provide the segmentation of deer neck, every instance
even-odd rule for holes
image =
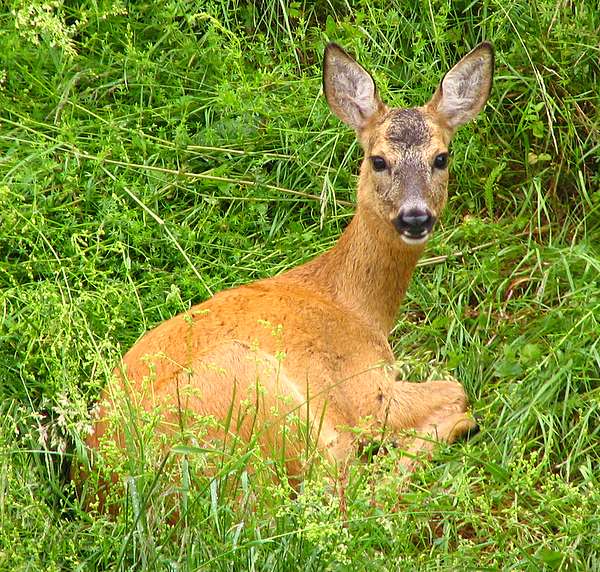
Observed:
[[[422,246],[408,246],[403,243],[393,227],[382,222],[380,218],[367,207],[359,207],[355,215],[335,246],[328,252],[304,266],[299,268],[304,280],[315,281],[319,289],[330,294],[336,301],[361,317],[386,337],[393,327],[403,298],[417,262],[423,250]]]

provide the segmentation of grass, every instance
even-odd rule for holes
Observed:
[[[600,361],[599,14],[593,2],[523,1],[441,2],[247,2],[166,0],[134,3],[12,0],[0,15],[3,56],[0,73],[0,566],[1,570],[351,570],[600,570]],[[353,466],[343,493],[317,468],[296,496],[284,480],[273,481],[274,464],[250,449],[225,456],[211,475],[205,469],[212,453],[192,448],[174,450],[169,468],[147,450],[126,460],[131,469],[117,518],[85,510],[63,474],[73,454],[81,458],[92,406],[120,355],[148,328],[223,289],[286,270],[328,249],[350,219],[360,152],[350,132],[331,116],[320,93],[320,62],[326,41],[338,41],[372,70],[385,100],[399,106],[426,102],[443,74],[466,50],[485,38],[494,42],[498,54],[495,86],[485,113],[454,140],[450,204],[411,286],[392,337],[400,370],[413,380],[438,375],[460,378],[482,420],[482,432],[469,443],[443,448],[409,480],[393,471],[394,455]],[[169,470],[179,476],[179,519],[169,524]]]

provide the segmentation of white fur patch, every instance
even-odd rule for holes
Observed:
[[[429,239],[430,233],[428,233],[424,234],[424,236],[417,238],[413,238],[403,233],[400,234],[402,241],[409,245],[419,245],[424,243]]]

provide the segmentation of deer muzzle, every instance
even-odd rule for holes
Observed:
[[[414,207],[410,208],[404,208],[400,210],[397,217],[391,220],[404,242],[411,245],[421,244],[428,240],[437,219],[428,208],[421,208]]]

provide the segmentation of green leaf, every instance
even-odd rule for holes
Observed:
[[[498,361],[494,366],[494,373],[496,377],[505,378],[513,378],[519,376],[523,371],[521,364],[517,361],[509,357],[507,357],[502,360]]]
[[[566,556],[561,552],[557,551],[546,548],[541,548],[537,551],[536,555],[539,560],[548,565],[553,569],[557,569],[564,560]]]
[[[335,21],[331,16],[332,15],[328,15],[326,19],[325,29],[326,33],[329,37],[331,37],[336,34],[335,33],[337,28],[337,25]]]
[[[535,138],[543,138],[545,133],[545,128],[543,122],[539,121],[535,121],[532,125],[532,132]]]
[[[520,362],[524,364],[529,364],[534,363],[538,361],[542,355],[542,348],[538,344],[530,343],[523,346],[520,351]]]

